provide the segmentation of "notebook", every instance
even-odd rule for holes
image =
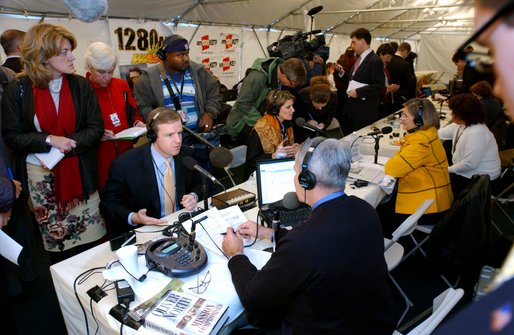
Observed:
[[[258,197],[258,201],[261,217],[270,227],[276,212],[281,225],[293,227],[304,222],[308,217],[310,213],[310,209],[306,204],[301,204],[297,209],[291,210],[284,208],[281,202],[287,192],[295,192],[294,180],[295,176],[294,165],[294,158],[285,158],[281,159],[264,160],[256,162],[256,176]]]

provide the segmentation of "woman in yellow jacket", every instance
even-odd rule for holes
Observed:
[[[385,232],[389,229],[394,230],[409,215],[415,212],[425,199],[435,199],[433,204],[422,218],[423,223],[437,223],[445,211],[450,208],[453,198],[448,169],[448,161],[437,131],[439,127],[439,118],[433,104],[428,99],[413,99],[406,103],[401,116],[400,121],[404,129],[408,132],[398,153],[387,161],[385,168],[385,173],[398,179],[397,195],[391,199],[391,205],[384,207],[389,207],[389,211],[379,210]]]

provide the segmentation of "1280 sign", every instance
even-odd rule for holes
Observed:
[[[147,51],[147,49],[152,48],[161,44],[164,38],[163,36],[159,36],[155,29],[151,29],[149,32],[145,29],[140,28],[135,31],[131,28],[128,27],[126,28],[119,27],[113,31],[117,35],[118,43],[118,49],[128,51],[136,50],[136,46],[139,51]]]

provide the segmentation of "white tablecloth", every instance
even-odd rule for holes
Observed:
[[[85,322],[83,313],[77,301],[73,288],[75,279],[82,273],[95,267],[104,268],[108,263],[117,259],[115,253],[110,250],[109,242],[105,243],[59,263],[55,264],[50,267],[52,277],[57,295],[69,335],[85,333]],[[183,287],[194,286],[198,277],[203,279],[203,275],[207,270],[211,271],[212,280],[207,290],[202,296],[208,299],[229,305],[229,322],[242,313],[243,309],[233,286],[225,258],[208,251],[209,262],[206,268],[197,277],[196,275],[183,279],[186,283]],[[99,325],[99,334],[119,334],[120,324],[113,317],[109,315],[109,311],[117,302],[115,290],[108,291],[108,295],[97,303],[93,302],[91,312],[90,305],[90,299],[86,292],[95,285],[102,286],[104,281],[102,269],[77,286],[77,293],[86,312],[90,334],[94,334],[97,328],[92,313]],[[126,279],[134,285],[143,287],[133,287],[137,294],[136,301],[131,303],[131,308],[135,307],[162,289],[170,279],[162,274],[155,272],[149,272],[146,280],[142,283],[138,283],[127,275]],[[360,197],[375,207],[381,201],[385,194],[377,185],[371,185],[360,188],[353,188],[347,184],[346,193]],[[262,255],[259,250],[270,247],[270,241],[264,240],[252,245],[253,252],[245,248],[245,253],[251,253],[250,258],[263,264],[269,258],[269,254]],[[136,233],[137,243],[142,243],[160,234],[158,233]],[[137,332],[125,326],[123,332],[125,334],[155,334],[155,332],[142,327]],[[256,194],[256,184],[254,179],[237,186]],[[244,213],[248,219],[255,221],[257,217],[258,209],[254,208]],[[141,231],[156,231],[163,227],[147,226],[137,229]],[[170,224],[177,219],[178,212],[167,218]],[[140,256],[140,268],[144,261]]]

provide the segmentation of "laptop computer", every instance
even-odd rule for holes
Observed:
[[[287,209],[283,207],[282,200],[287,192],[295,192],[294,180],[295,176],[294,165],[294,158],[278,159],[262,160],[256,162],[256,174],[258,201],[261,216],[268,226],[271,226],[274,216],[277,216],[282,226],[295,226],[301,223],[307,219],[310,213],[310,207],[302,203],[297,209]]]

